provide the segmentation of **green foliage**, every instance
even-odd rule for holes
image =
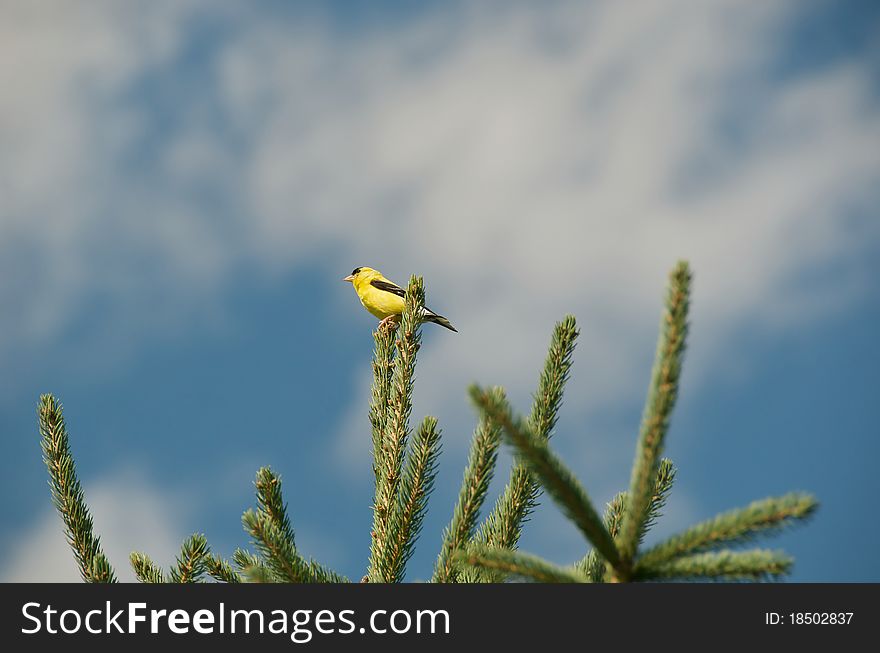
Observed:
[[[257,500],[260,511],[265,514],[266,518],[276,526],[281,536],[290,543],[291,548],[295,548],[294,532],[289,520],[281,491],[281,479],[266,466],[258,470],[254,484],[257,491]]]
[[[370,582],[393,582],[401,580],[422,520],[422,512],[432,485],[439,438],[434,418],[430,438],[423,438],[409,454],[411,461],[409,487],[401,487],[401,477],[409,439],[416,358],[421,342],[420,324],[425,301],[424,285],[421,278],[413,276],[408,286],[405,306],[395,340],[396,356],[393,361],[390,388],[386,388],[389,350],[383,329],[388,326],[380,326],[375,335],[377,359],[374,363],[373,403],[370,414],[373,431],[374,452],[378,452],[374,465],[376,484],[371,548],[367,576]],[[425,484],[417,477],[419,461],[431,464],[421,472],[429,482]],[[384,409],[377,403],[385,394],[389,397]],[[423,497],[406,496],[415,491],[423,491]]]
[[[460,565],[468,565],[499,573],[505,576],[529,581],[547,583],[581,583],[590,582],[588,577],[576,569],[561,567],[530,554],[490,546],[483,544],[474,544],[463,550],[458,551],[453,555],[454,562]]]
[[[620,564],[617,547],[586,493],[574,475],[550,449],[546,440],[540,438],[531,432],[530,426],[522,420],[512,415],[508,402],[482,390],[477,386],[472,386],[470,396],[485,417],[500,426],[506,439],[514,448],[533,476],[561,507],[566,514],[605,558],[615,566]]]
[[[248,509],[242,516],[243,527],[251,536],[254,544],[261,554],[263,564],[257,565],[247,561],[242,571],[249,575],[277,579],[283,582],[302,583],[348,582],[346,578],[326,569],[313,560],[306,560],[297,552],[291,527],[281,495],[281,479],[267,468],[262,468],[258,471],[255,483],[257,490],[258,509]]]
[[[634,580],[656,580],[663,579],[686,580],[737,580],[760,581],[779,577],[789,572],[793,563],[792,558],[780,552],[757,550],[738,552],[725,550],[717,552],[703,553],[682,557],[648,566],[636,565]]]
[[[459,496],[442,542],[432,578],[433,582],[496,582],[510,579],[540,582],[613,582],[675,580],[767,580],[788,574],[793,561],[783,553],[764,550],[732,551],[724,547],[738,546],[760,535],[770,535],[810,517],[818,505],[812,496],[800,492],[754,502],[745,508],[726,512],[641,551],[645,535],[660,517],[675,479],[675,466],[661,457],[677,395],[687,334],[691,273],[683,261],[671,273],[652,373],[628,489],[613,496],[601,518],[581,483],[550,446],[579,330],[571,315],[556,324],[528,419],[515,414],[501,388],[469,390],[479,415]],[[362,582],[403,582],[434,484],[440,450],[440,431],[436,418],[426,416],[412,437],[410,421],[425,292],[421,277],[411,277],[399,325],[384,322],[374,333],[373,381],[369,411],[375,483],[372,535],[367,572]],[[280,477],[265,466],[256,473],[256,507],[245,512],[241,520],[257,552],[235,549],[230,562],[212,553],[203,534],[188,538],[167,575],[145,553],[131,553],[130,562],[140,582],[200,582],[207,577],[227,583],[254,582],[341,583],[349,580],[299,553],[283,496]],[[115,582],[113,570],[102,552],[76,474],[60,404],[49,394],[40,398],[39,418],[42,446],[53,497],[84,581]],[[569,567],[561,566],[516,549],[524,526],[543,489],[593,546],[582,559]],[[502,438],[517,454],[506,486],[479,528],[478,523],[494,472]]]
[[[478,518],[493,476],[501,439],[501,429],[487,418],[481,418],[475,430],[458,500],[450,523],[444,531],[444,538],[435,568],[433,582],[454,582],[458,577],[458,572],[452,560],[452,554],[463,547],[474,535]],[[490,391],[495,399],[504,399],[504,391],[499,388],[494,388]]]
[[[567,316],[555,326],[548,353],[535,395],[529,424],[538,439],[550,439],[557,420],[565,384],[569,376],[575,344],[579,333],[573,316]],[[517,547],[524,523],[536,505],[540,488],[524,462],[517,461],[512,468],[509,481],[494,507],[480,528],[474,540],[494,547],[512,549]],[[475,567],[462,570],[462,581],[467,582],[496,582],[503,579],[503,575]]]
[[[205,536],[201,534],[194,534],[185,540],[175,564],[167,575],[162,572],[161,568],[154,563],[148,555],[138,552],[131,553],[130,562],[138,581],[145,583],[194,583],[201,582],[205,574],[215,575],[224,573],[223,565],[229,566],[219,558],[212,556]],[[229,567],[228,572],[235,574]]]
[[[231,583],[237,583],[241,582],[241,577],[229,563],[218,555],[211,555],[207,561],[206,570],[208,575],[220,582]]]
[[[648,509],[657,474],[659,461],[678,391],[678,385],[688,329],[687,319],[691,280],[691,274],[687,263],[679,262],[671,273],[665,308],[661,320],[660,333],[647,401],[642,421],[630,483],[628,507],[624,514],[619,541],[619,546],[623,563],[619,570],[622,580],[626,580],[639,542],[649,518]]]
[[[284,579],[281,579],[276,575],[265,565],[256,565],[247,568],[244,572],[246,580],[251,583],[271,583],[288,582]]]
[[[619,534],[623,513],[626,507],[627,497],[627,492],[618,492],[606,506],[606,510],[603,519],[603,523],[610,536],[616,540]],[[590,549],[586,556],[574,566],[581,572],[587,575],[593,583],[605,582],[606,572],[606,564],[602,558],[595,549]]]
[[[272,576],[272,574],[268,567],[261,558],[243,549],[239,548],[233,552],[233,562],[238,569],[239,575],[247,577],[254,574],[260,577],[271,578],[275,581],[280,582]]]
[[[665,458],[660,461],[654,483],[654,488],[650,497],[646,515],[639,533],[638,543],[641,544],[647,531],[655,524],[657,519],[662,515],[661,511],[665,505],[675,479],[676,469],[671,460]]]
[[[482,416],[498,425],[527,468],[595,548],[565,576],[582,580],[624,582],[634,580],[670,579],[761,580],[779,576],[790,571],[791,559],[781,554],[758,550],[742,552],[703,550],[742,542],[759,533],[769,534],[794,521],[808,517],[817,507],[810,495],[794,495],[757,502],[747,508],[726,513],[669,539],[637,558],[638,548],[649,528],[656,522],[669,494],[676,473],[671,462],[660,459],[678,389],[686,337],[691,275],[686,263],[681,262],[672,270],[648,398],[640,430],[629,490],[615,496],[601,521],[581,485],[532,425],[517,417],[505,402],[494,399],[476,387],[471,394]],[[490,548],[469,548],[456,558],[477,572],[490,570],[522,577],[541,578],[556,566],[514,553],[510,546],[505,554],[485,555]],[[562,392],[551,395],[557,406]]]
[[[654,491],[652,495],[648,510],[648,515],[639,541],[641,542],[645,534],[655,522],[660,515],[674,481],[675,473],[675,468],[670,460],[663,458],[660,463]],[[628,501],[628,492],[618,492],[607,506],[602,520],[611,537],[617,540]],[[596,553],[595,549],[591,549],[588,554],[575,566],[581,571],[589,576],[593,582],[605,582],[607,575],[607,567],[602,558]]]
[[[69,438],[64,418],[62,405],[51,395],[41,395],[38,412],[43,458],[48,470],[49,480],[53,502],[64,523],[66,536],[76,559],[82,579],[86,582],[116,582],[114,571],[101,549],[99,537],[94,535],[92,517],[85,503],[84,493],[77,475],[69,443]]]
[[[206,572],[210,554],[208,544],[204,534],[193,534],[184,541],[180,554],[177,558],[176,565],[172,567],[169,573],[169,581],[175,583],[195,583],[200,581]]]
[[[813,496],[803,493],[790,493],[780,497],[772,497],[754,502],[747,507],[726,512],[689,528],[685,531],[658,544],[640,555],[637,562],[638,566],[647,567],[682,556],[725,546],[732,546],[749,541],[760,534],[769,534],[806,519],[814,513],[818,504]]]
[[[435,417],[426,417],[417,432],[404,472],[394,511],[390,520],[389,540],[384,548],[385,557],[379,566],[383,571],[383,578],[390,582],[402,582],[406,563],[412,555],[415,541],[421,529],[427,504],[427,499],[432,489],[436,473],[436,464],[440,451],[440,434]]]
[[[375,350],[372,365],[373,379],[369,417],[372,429],[373,469],[377,490],[381,482],[382,464],[385,458],[384,437],[391,394],[392,381],[394,369],[394,350],[395,332],[392,324],[388,323],[374,331]]]
[[[166,580],[162,571],[147,555],[139,552],[132,552],[130,555],[130,563],[138,580],[143,583],[165,583]]]

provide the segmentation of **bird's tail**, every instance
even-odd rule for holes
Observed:
[[[424,317],[425,321],[433,322],[457,333],[457,329],[452,325],[448,319],[444,317],[433,312],[426,308],[424,312]]]

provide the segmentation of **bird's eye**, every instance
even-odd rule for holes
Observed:
[[[352,275],[357,275],[361,270],[361,268],[359,267],[357,268],[356,268],[352,271]]]

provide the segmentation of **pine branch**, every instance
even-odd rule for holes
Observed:
[[[385,466],[385,458],[387,453],[384,444],[384,438],[391,392],[394,364],[393,358],[395,329],[391,323],[387,323],[374,331],[375,350],[372,364],[373,378],[369,416],[372,428],[373,460],[373,470],[377,486],[381,483],[381,474]]]
[[[492,572],[500,572],[504,577],[512,576],[529,581],[545,583],[588,583],[590,579],[573,568],[560,567],[533,555],[485,545],[474,544],[455,552],[452,558],[454,564],[471,566]]]
[[[627,492],[618,492],[607,505],[603,518],[603,523],[613,540],[618,537],[623,513],[626,507]],[[576,569],[585,574],[595,583],[605,582],[606,566],[604,561],[598,554],[595,549],[590,549],[586,556],[575,565]]]
[[[311,560],[305,560],[296,550],[293,531],[287,514],[282,492],[281,478],[265,466],[257,472],[255,483],[257,494],[258,510],[247,510],[242,517],[243,525],[265,560],[265,566],[245,551],[237,550],[234,555],[235,562],[248,578],[256,577],[284,582],[298,583],[349,582],[345,578]]]
[[[667,458],[662,458],[658,466],[658,470],[655,479],[653,491],[651,495],[646,513],[646,517],[640,529],[638,543],[642,543],[647,532],[653,527],[657,520],[662,514],[662,510],[665,506],[670,492],[675,479],[676,469],[671,460]]]
[[[306,566],[294,548],[292,543],[270,518],[263,512],[249,509],[242,515],[242,522],[246,531],[250,534],[255,545],[263,557],[267,566],[282,582],[301,583],[307,582]]]
[[[233,561],[239,572],[239,574],[249,578],[250,574],[249,570],[256,569],[260,570],[260,575],[266,577],[272,577],[272,580],[267,582],[282,582],[278,578],[273,576],[271,571],[259,557],[241,548],[237,548],[233,554]]]
[[[308,571],[307,575],[309,583],[350,583],[351,581],[346,577],[326,568],[314,560],[310,558],[307,562]]]
[[[261,467],[256,474],[255,484],[258,506],[276,526],[283,537],[289,541],[291,548],[295,549],[295,543],[294,532],[289,520],[282,494],[280,476],[274,473],[267,467]]]
[[[379,482],[378,476],[382,467],[380,463],[385,454],[383,443],[386,425],[388,418],[388,405],[391,399],[391,382],[394,375],[394,327],[390,322],[378,328],[373,333],[373,339],[375,343],[372,366],[373,370],[373,384],[371,389],[370,408],[370,423],[372,427],[373,441],[373,472]]]
[[[529,421],[530,428],[541,438],[546,440],[550,438],[556,425],[566,383],[570,374],[573,354],[579,332],[575,318],[569,315],[555,325],[547,357],[543,368]]]
[[[367,574],[371,582],[383,582],[382,563],[387,560],[391,534],[389,523],[397,500],[403,463],[409,434],[409,420],[411,412],[416,358],[420,345],[420,318],[424,305],[425,292],[421,277],[412,276],[406,294],[406,303],[396,337],[397,354],[394,365],[388,409],[382,443],[383,457],[374,463],[380,466],[377,478],[370,558]]]
[[[603,518],[603,522],[612,538],[616,539],[619,535],[624,513],[625,513],[628,496],[627,492],[620,492],[607,504],[606,512]]]
[[[275,574],[267,567],[263,565],[255,565],[246,567],[241,571],[247,581],[251,583],[265,584],[281,582]]]
[[[501,436],[500,428],[487,418],[481,417],[475,430],[458,500],[450,523],[444,531],[444,538],[434,571],[433,582],[453,582],[459,577],[452,562],[452,553],[461,548],[473,537],[479,515],[494,473]],[[504,396],[502,388],[494,388],[490,391],[502,400]]]
[[[546,440],[535,436],[525,422],[513,416],[507,401],[482,390],[476,386],[470,388],[471,398],[486,417],[500,426],[504,437],[516,449],[521,461],[525,463],[533,476],[551,496],[570,519],[574,522],[603,558],[617,568],[621,562],[615,543],[592,504],[587,494],[575,476],[550,449]]]
[[[660,335],[631,477],[629,493],[629,505],[624,516],[619,543],[623,565],[618,580],[626,580],[648,515],[648,509],[658,470],[658,465],[671,415],[677,396],[678,386],[688,327],[687,321],[691,276],[687,262],[678,263],[671,273],[665,309],[662,317]]]
[[[242,523],[264,560],[266,565],[282,582],[301,583],[307,582],[306,567],[301,558],[296,551],[292,543],[265,512],[248,509],[242,516]]]
[[[85,503],[84,493],[77,475],[69,443],[69,438],[64,419],[62,405],[50,394],[41,395],[38,413],[43,458],[49,472],[49,481],[53,502],[64,522],[66,538],[72,549],[84,582],[116,583],[115,574],[100,545],[100,538],[94,535],[92,517]]]
[[[759,534],[771,534],[808,518],[814,513],[818,505],[814,497],[801,493],[792,493],[779,497],[773,497],[754,502],[744,508],[729,511],[694,526],[656,545],[637,558],[637,565],[650,567],[664,561],[722,546],[731,546],[749,541]]]
[[[217,555],[212,555],[208,559],[206,569],[208,575],[220,582],[231,583],[241,583],[241,577],[226,560]]]
[[[282,582],[299,583],[332,583],[349,582],[346,578],[324,568],[314,561],[307,561],[297,553],[290,540],[276,522],[264,511],[247,510],[241,518],[245,529],[251,536],[255,545],[265,560],[265,565],[274,577]],[[244,570],[247,574],[249,569],[258,568],[256,573],[267,576],[258,565],[249,565]]]
[[[724,551],[702,553],[681,557],[671,560],[658,562],[649,566],[638,563],[634,570],[634,579],[639,581],[664,579],[669,580],[739,580],[754,581],[767,580],[780,577],[790,572],[793,562],[792,558],[780,552],[761,550],[738,552]]]
[[[201,534],[193,534],[184,541],[180,554],[177,559],[177,564],[169,571],[169,581],[173,583],[194,583],[199,582],[206,571],[210,552],[205,536]]]
[[[139,582],[154,584],[167,582],[161,569],[145,554],[138,552],[132,552],[130,555],[130,563],[135,574]]]
[[[406,564],[412,555],[415,542],[420,532],[428,500],[436,475],[436,465],[440,450],[440,431],[437,427],[437,418],[426,417],[416,433],[403,475],[397,502],[392,517],[389,521],[389,540],[386,549],[386,557],[381,566],[385,582],[402,582],[405,574]]]
[[[282,580],[289,582],[306,582],[304,569],[305,565],[296,551],[294,534],[287,515],[281,489],[281,479],[268,468],[264,467],[258,470],[255,480],[258,510],[245,512],[242,519],[246,531],[249,532],[258,548],[263,555],[270,569]]]
[[[675,477],[675,467],[669,459],[663,458],[660,463],[654,490],[648,510],[648,518],[645,523],[642,534],[642,538],[661,515],[661,511],[666,502]],[[628,493],[624,491],[617,494],[606,507],[603,522],[610,535],[617,541],[628,500]],[[588,553],[576,566],[581,571],[589,576],[593,582],[604,582],[606,578],[607,566],[592,548]]]
[[[535,396],[529,423],[536,435],[542,439],[550,439],[557,420],[565,384],[569,376],[572,363],[572,357],[579,332],[574,317],[569,315],[555,325],[548,353]],[[516,462],[511,471],[509,481],[491,512],[483,523],[473,541],[511,550],[517,547],[524,523],[537,504],[539,487],[524,464]],[[467,571],[462,580],[466,582],[496,582],[502,579],[498,574],[478,573]]]

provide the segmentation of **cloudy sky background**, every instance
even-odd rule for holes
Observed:
[[[872,2],[613,2],[356,3],[48,2],[0,1],[0,394],[1,580],[75,580],[77,573],[49,499],[34,415],[39,393],[54,392],[64,403],[74,452],[98,531],[120,576],[131,580],[127,552],[138,548],[166,566],[187,534],[202,531],[223,555],[248,544],[239,517],[253,502],[253,475],[264,464],[281,473],[300,550],[356,579],[362,575],[369,549],[371,485],[367,412],[373,319],[339,279],[357,265],[371,265],[403,284],[413,272],[426,277],[429,305],[450,318],[461,333],[425,328],[413,415],[436,414],[444,431],[440,475],[408,579],[429,576],[458,488],[475,419],[464,392],[469,381],[505,385],[518,408],[526,412],[554,322],[569,312],[578,318],[582,334],[555,444],[599,504],[626,486],[651,363],[666,273],[678,258],[690,259],[695,273],[691,345],[667,451],[679,467],[678,482],[655,537],[760,497],[798,489],[815,492],[823,506],[812,523],[769,542],[796,555],[794,581],[880,581],[875,497],[880,493],[878,422],[880,219],[880,8]],[[528,525],[521,546],[563,564],[582,557],[585,544],[552,503],[544,502]],[[504,455],[490,502],[508,475]]]

